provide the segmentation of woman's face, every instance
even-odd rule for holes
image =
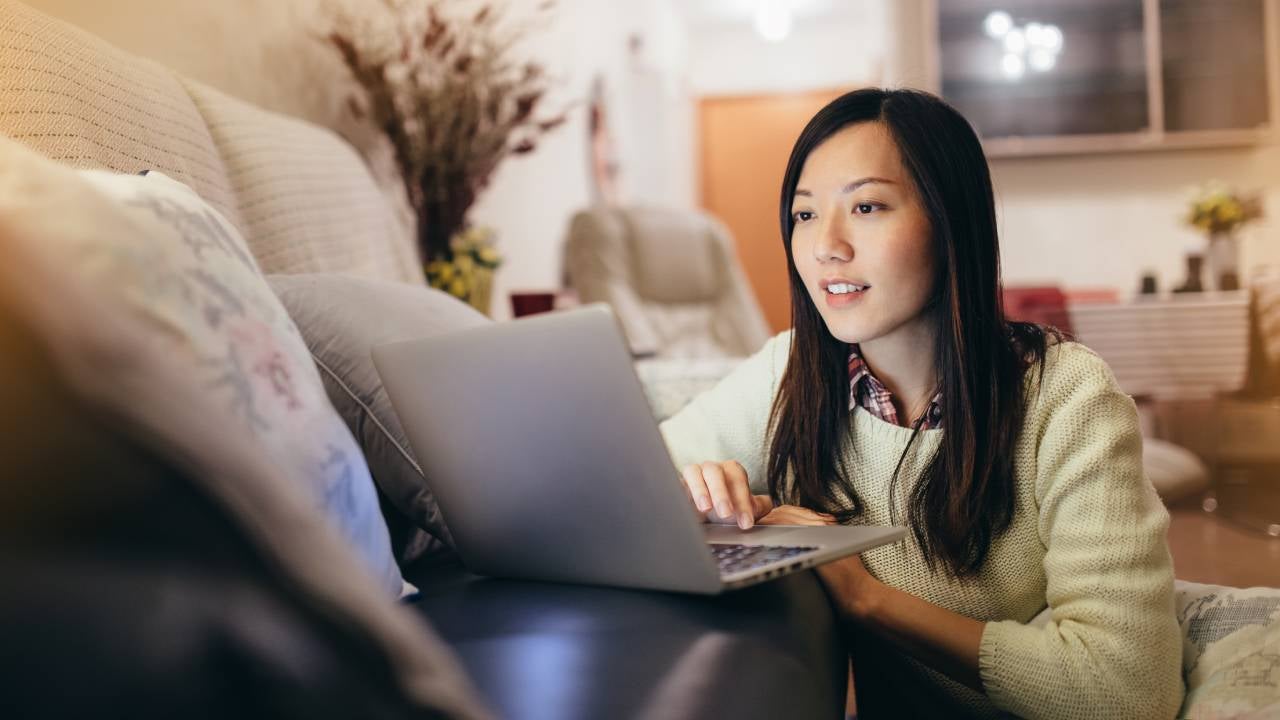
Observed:
[[[794,227],[790,242],[797,271],[831,334],[843,342],[866,345],[895,338],[906,340],[933,329],[924,311],[932,295],[936,268],[929,220],[888,129],[879,122],[863,122],[843,128],[814,148],[804,163],[791,206]]]

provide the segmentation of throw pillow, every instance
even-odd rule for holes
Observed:
[[[378,344],[427,336],[488,323],[489,319],[468,305],[440,291],[422,286],[332,274],[270,275],[267,280],[293,318],[311,352],[333,404],[360,442],[375,482],[394,509],[412,524],[404,529],[394,517],[388,516],[397,555],[404,564],[445,546],[452,547],[452,539],[438,509],[430,487],[410,447],[372,362],[370,349]],[[412,532],[413,527],[424,530],[429,536]]]
[[[1280,588],[1235,588],[1178,581],[1177,586],[1177,610],[1184,637],[1183,667],[1187,693],[1179,718],[1272,717],[1280,710]]]
[[[46,261],[104,294],[101,305],[137,316],[153,333],[143,340],[151,351],[174,355],[187,364],[187,371],[201,382],[212,401],[229,411],[228,419],[252,434],[267,456],[329,516],[386,592],[400,594],[405,587],[391,553],[387,531],[366,466],[350,433],[330,405],[308,353],[288,315],[267,286],[236,229],[185,185],[154,172],[144,176],[67,170],[7,140],[0,149],[5,162],[0,177],[5,218],[1,227],[10,245],[36,244]]]
[[[326,636],[359,643],[376,660],[368,673],[395,683],[418,709],[415,716],[488,717],[455,658],[414,612],[393,602],[384,583],[367,582],[369,563],[318,507],[306,464],[280,461],[270,443],[275,435],[245,420],[246,405],[232,401],[202,359],[208,351],[179,324],[183,312],[156,313],[138,303],[141,298],[163,299],[172,306],[209,300],[190,278],[174,277],[175,246],[198,246],[210,254],[236,254],[232,248],[198,243],[203,234],[179,233],[152,213],[120,204],[78,174],[0,137],[0,298],[0,345],[11,348],[0,365],[9,370],[1,393],[24,424],[45,422],[43,433],[28,427],[3,437],[19,471],[0,484],[15,523],[6,524],[6,536],[46,536],[45,548],[69,549],[114,527],[117,550],[148,536],[144,530],[129,527],[127,512],[151,508],[150,530],[190,515],[163,516],[182,492],[165,492],[163,484],[183,482],[224,511],[230,522],[191,529],[239,531],[190,566],[203,567],[236,557],[250,544],[272,581],[307,618],[339,630]],[[306,669],[314,646],[283,643],[267,624],[249,624],[240,635],[172,636],[175,616],[165,606],[181,593],[142,594],[135,597],[160,603],[136,613],[146,628],[168,638],[164,656],[194,658],[199,641],[221,642],[218,658],[234,657],[237,642],[268,650],[274,659],[297,658]],[[174,557],[175,547],[149,545],[135,555],[136,567],[158,568]],[[235,297],[244,307],[235,313],[210,301],[199,306],[232,327],[253,302]],[[10,543],[9,560],[34,560],[29,546]],[[264,679],[255,690],[298,683],[295,675]],[[296,379],[312,367],[303,349],[303,363],[286,365]],[[40,589],[18,585],[9,594],[38,599]],[[257,395],[252,408],[261,417],[273,417]],[[226,614],[254,619],[233,602]],[[85,657],[103,657],[102,648],[86,647]],[[308,401],[319,389],[296,393]],[[108,565],[90,565],[101,574]]]

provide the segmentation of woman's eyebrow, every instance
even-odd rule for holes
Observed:
[[[846,184],[841,190],[841,194],[847,194],[853,192],[863,185],[874,183],[887,184],[897,184],[892,180],[879,177],[865,177]],[[812,197],[812,193],[805,189],[797,189],[794,196]]]

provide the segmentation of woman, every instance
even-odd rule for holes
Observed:
[[[783,333],[661,427],[694,504],[712,520],[792,524],[848,523],[906,524],[908,540],[824,566],[817,571],[851,632],[860,717],[1016,715],[1047,718],[1172,717],[1182,700],[1180,636],[1174,613],[1171,563],[1165,540],[1168,516],[1144,475],[1136,409],[1098,356],[1042,327],[1005,321],[1000,300],[999,256],[991,179],[979,141],[963,117],[937,98],[921,92],[866,89],[840,96],[811,119],[794,146],[782,185],[781,224],[791,283],[793,330]],[[1027,624],[1047,607],[1048,622]]]

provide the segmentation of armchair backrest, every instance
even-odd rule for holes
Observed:
[[[729,233],[720,222],[701,212],[652,207],[609,208],[597,207],[578,212],[571,221],[566,244],[565,262],[568,281],[583,302],[609,302],[620,320],[634,354],[667,357],[714,357],[751,355],[771,334],[738,260]]]

